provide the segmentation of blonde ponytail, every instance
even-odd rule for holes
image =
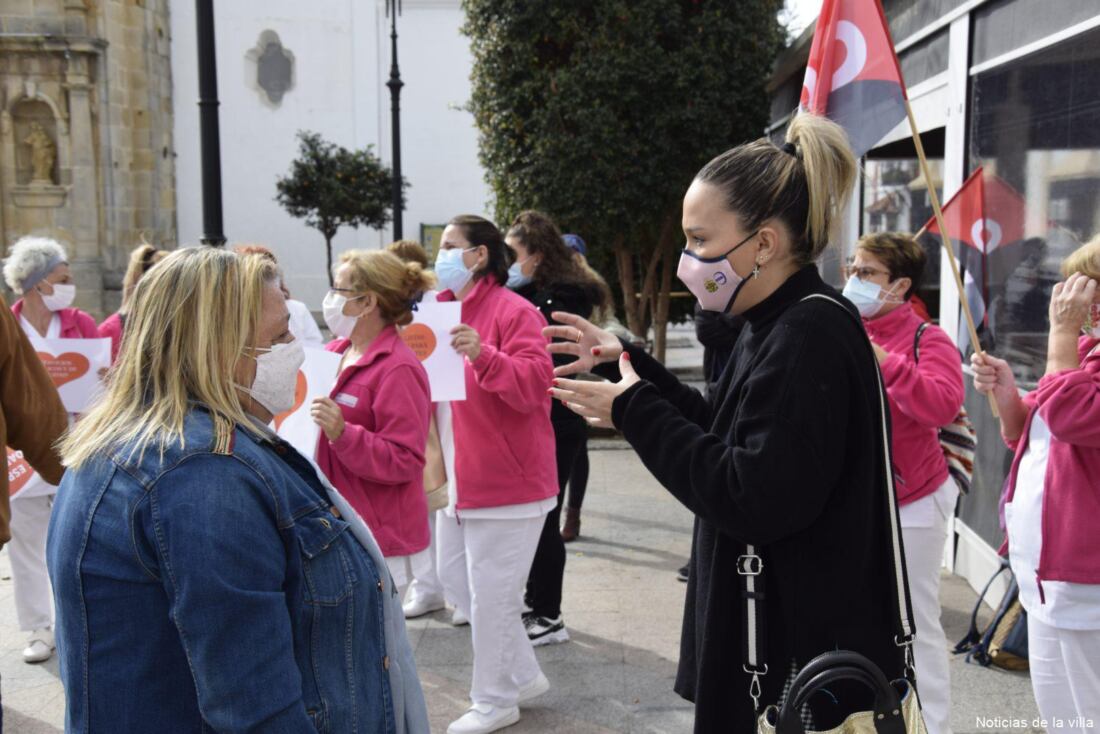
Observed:
[[[718,156],[701,169],[696,179],[717,187],[723,194],[727,208],[738,215],[747,231],[757,230],[767,219],[777,218],[784,223],[792,238],[792,256],[798,264],[810,264],[824,252],[840,219],[855,179],[857,164],[844,132],[839,126],[823,117],[801,114],[791,122],[787,132],[787,143],[780,148],[764,138],[738,146]]]
[[[810,114],[800,114],[792,120],[787,130],[786,141],[794,146],[796,156],[801,162],[809,193],[809,209],[805,227],[805,237],[811,249],[811,259],[816,260],[826,249],[843,214],[857,173],[857,163],[845,133],[840,126],[824,117]]]
[[[357,294],[373,293],[377,296],[379,311],[387,323],[403,326],[413,322],[412,308],[420,301],[425,291],[432,289],[435,285],[435,277],[418,263],[404,261],[392,252],[384,250],[365,251],[358,250],[345,252],[341,257],[339,266],[347,265],[352,288]]]

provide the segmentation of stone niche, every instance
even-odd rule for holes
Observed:
[[[295,58],[293,53],[284,47],[277,33],[272,30],[264,30],[260,35],[256,45],[246,53],[246,70],[249,85],[258,93],[263,103],[272,108],[279,107],[285,94],[295,86]]]
[[[39,98],[24,98],[12,106],[11,117],[12,145],[14,149],[15,183],[12,193],[15,205],[22,208],[53,208],[63,206],[66,196],[66,188],[61,185],[61,152],[58,120],[51,106]]]

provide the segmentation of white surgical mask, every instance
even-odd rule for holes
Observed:
[[[456,248],[442,250],[438,253],[435,265],[435,274],[441,286],[445,289],[451,291],[457,296],[470,281],[474,274],[465,264],[462,257],[465,250]]]
[[[863,318],[872,319],[878,315],[887,302],[896,303],[901,301],[891,292],[884,293],[881,285],[868,281],[862,281],[856,276],[852,274],[841,293],[856,306]]]
[[[522,270],[523,264],[529,260],[531,256],[523,260],[513,263],[508,270],[508,279],[506,285],[509,288],[515,290],[529,284],[533,281],[533,275],[525,275]]]
[[[53,284],[53,293],[49,295],[43,294],[39,291],[45,306],[52,312],[56,312],[70,307],[75,299],[76,291],[76,286],[72,284]]]
[[[343,313],[344,306],[349,300],[355,300],[364,296],[360,296],[350,299],[340,294],[330,291],[326,296],[322,305],[323,316],[326,324],[335,337],[349,339],[358,321],[358,317],[348,316]]]
[[[288,343],[275,345],[255,357],[256,371],[252,386],[247,393],[274,416],[287,411],[294,407],[298,373],[305,360],[305,353],[301,342],[296,338]]]

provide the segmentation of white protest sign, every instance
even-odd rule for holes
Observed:
[[[311,404],[315,398],[328,396],[335,383],[342,355],[308,347],[304,349],[305,360],[298,373],[295,393],[294,406],[288,411],[274,417],[274,426],[276,433],[306,457],[315,458],[320,428],[314,421],[310,413]]]
[[[451,331],[461,323],[461,302],[422,302],[415,313],[413,323],[401,330],[401,337],[419,358],[428,374],[432,402],[461,401],[466,400],[465,359],[451,347]]]
[[[9,497],[28,497],[52,494],[56,492],[56,487],[47,483],[30,465],[25,458],[22,451],[18,451],[6,446],[9,489]]]
[[[97,394],[101,384],[100,371],[110,366],[110,339],[59,339],[34,339],[33,345],[39,357],[57,388],[66,411],[70,413],[82,413]]]

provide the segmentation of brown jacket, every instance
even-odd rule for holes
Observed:
[[[67,428],[67,416],[59,395],[31,344],[6,303],[0,297],[0,444],[23,452],[25,460],[49,483],[58,484],[64,470],[54,444]],[[10,512],[8,474],[4,472],[0,477],[0,548],[10,539]]]

